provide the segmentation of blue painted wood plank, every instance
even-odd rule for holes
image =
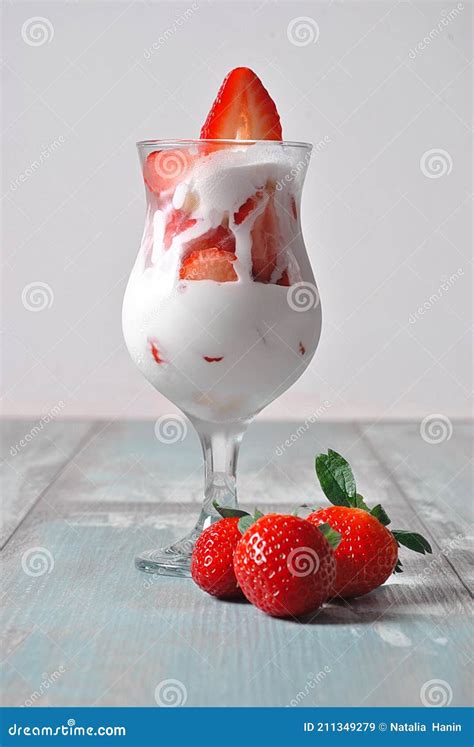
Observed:
[[[0,468],[0,478],[2,489],[2,510],[0,518],[0,547],[2,547],[42,493],[69,460],[74,451],[91,429],[91,423],[55,421],[49,422],[24,420],[20,421],[4,420],[1,425],[2,434],[0,448],[1,463]]]
[[[77,453],[16,532],[5,551],[4,653],[8,686],[6,704],[21,705],[34,699],[36,705],[156,705],[167,680],[174,680],[187,705],[395,705],[420,705],[421,689],[431,679],[444,679],[452,693],[452,705],[467,705],[469,698],[468,660],[471,640],[468,593],[445,556],[441,553],[433,571],[426,574],[426,558],[414,555],[405,565],[406,572],[364,599],[328,605],[310,622],[300,623],[272,619],[245,603],[223,603],[204,594],[188,579],[146,576],[133,568],[133,557],[147,546],[160,545],[185,531],[193,520],[201,485],[199,443],[189,434],[189,444],[158,444],[149,423],[115,423]],[[417,519],[405,495],[361,432],[352,425],[316,423],[293,439],[299,424],[254,424],[242,451],[240,489],[245,503],[286,510],[296,499],[320,500],[312,464],[314,453],[330,446],[347,455],[355,467],[361,491],[387,503],[401,527]],[[36,577],[25,573],[23,560],[32,547],[45,548],[46,572]],[[190,461],[197,474],[181,487],[178,483]],[[288,438],[291,444],[281,455],[276,448]]]

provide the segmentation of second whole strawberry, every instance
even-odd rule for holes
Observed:
[[[236,579],[246,598],[254,605],[266,613],[276,617],[297,617],[317,610],[327,599],[335,580],[336,568],[334,553],[329,540],[323,535],[326,528],[329,532],[331,540],[337,541],[338,535],[327,527],[315,527],[305,520],[293,515],[269,514],[258,517],[256,521],[250,517],[245,517],[238,522],[242,529],[248,527],[236,546],[233,563]]]

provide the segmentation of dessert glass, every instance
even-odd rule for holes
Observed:
[[[167,575],[188,576],[193,545],[203,528],[220,518],[213,504],[237,508],[236,473],[238,450],[246,429],[254,416],[291,386],[306,369],[317,348],[321,327],[321,303],[301,232],[300,205],[303,184],[311,152],[310,144],[274,141],[189,140],[185,141],[148,141],[137,143],[146,188],[147,206],[144,233],[123,301],[123,332],[130,355],[142,374],[183,412],[198,432],[204,455],[204,499],[200,515],[189,535],[167,547],[145,552],[136,559],[138,569]]]

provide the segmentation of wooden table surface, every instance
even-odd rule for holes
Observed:
[[[156,439],[153,422],[52,422],[31,432],[37,422],[3,422],[3,646],[4,705],[79,706],[155,706],[162,703],[196,706],[345,706],[422,705],[423,699],[440,697],[455,706],[469,705],[469,673],[472,668],[468,546],[472,495],[470,426],[454,422],[451,438],[432,444],[420,437],[420,424],[254,423],[243,441],[239,469],[239,497],[243,507],[285,510],[298,503],[321,501],[313,466],[314,454],[330,447],[344,454],[354,467],[359,489],[372,505],[382,501],[392,518],[392,526],[422,531],[433,545],[434,556],[420,556],[402,550],[405,571],[366,598],[327,605],[309,624],[272,619],[246,603],[222,603],[201,592],[191,580],[146,575],[134,569],[134,556],[143,550],[162,545],[186,532],[195,520],[201,498],[202,462],[198,440],[191,428],[182,443],[163,444]]]

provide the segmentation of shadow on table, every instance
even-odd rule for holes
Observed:
[[[426,618],[426,613],[423,608],[428,607],[432,612],[432,603],[425,597],[417,600],[417,612],[414,611],[412,600],[402,600],[394,598],[393,591],[393,585],[385,587],[381,587],[368,595],[348,600],[341,599],[333,600],[317,611],[292,621],[298,624],[323,626],[332,625],[371,624],[378,621],[393,622],[403,621],[408,615],[412,621],[416,617]]]

